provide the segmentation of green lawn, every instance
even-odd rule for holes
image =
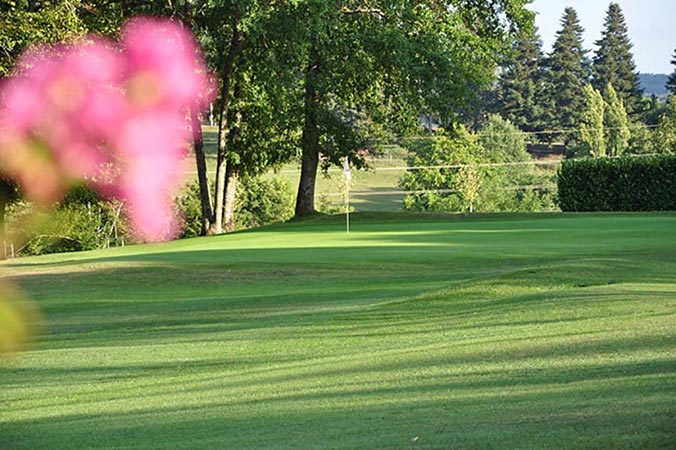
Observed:
[[[49,331],[33,349],[0,364],[0,449],[14,449],[466,449],[673,449],[676,442],[676,214],[580,215],[502,215],[475,217],[355,214],[350,235],[346,237],[340,217],[323,218],[232,235],[94,252],[14,260],[3,267],[37,301],[47,320]]]

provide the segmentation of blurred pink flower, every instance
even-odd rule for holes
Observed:
[[[176,231],[172,223],[171,195],[181,183],[181,162],[185,155],[187,135],[186,114],[191,106],[207,104],[214,90],[198,48],[189,31],[177,23],[162,19],[136,18],[126,24],[119,44],[91,36],[79,44],[34,48],[22,56],[12,77],[0,84],[0,168],[19,181],[30,199],[46,204],[58,199],[73,180],[90,179],[105,195],[118,196],[127,203],[131,220],[142,237],[148,240],[168,238]]]

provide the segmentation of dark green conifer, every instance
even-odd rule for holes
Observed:
[[[621,7],[616,3],[610,3],[607,12],[601,39],[594,43],[598,48],[593,59],[593,74],[592,85],[599,90],[604,90],[608,84],[612,84],[618,95],[622,99],[629,114],[640,112],[640,105],[643,92],[640,85],[632,52],[633,45],[630,41],[624,16]]]
[[[671,75],[669,77],[666,86],[669,92],[672,94],[676,95],[676,50],[675,48],[673,58],[671,61],[671,63],[675,68]]]
[[[499,78],[497,88],[497,100],[496,109],[504,119],[509,120],[520,129],[527,132],[540,131],[544,128],[542,117],[543,90],[542,85],[542,69],[543,56],[541,48],[541,42],[536,30],[535,30],[515,40],[512,51],[509,56],[502,64],[502,71]]]
[[[582,35],[585,29],[580,25],[576,10],[568,6],[564,12],[561,22],[562,28],[557,32],[552,51],[547,59],[545,77],[549,116],[547,122],[550,127],[555,129],[570,130],[578,127],[585,102],[584,86],[588,83],[590,73],[589,62],[586,56],[587,51],[583,47]],[[565,133],[551,137],[555,140],[569,142],[576,137],[574,133]]]

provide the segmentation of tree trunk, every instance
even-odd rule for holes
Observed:
[[[305,81],[304,124],[302,134],[302,157],[301,174],[297,196],[295,211],[295,217],[311,214],[315,212],[314,203],[316,178],[319,158],[319,130],[318,123],[319,101],[319,94],[317,90],[317,79],[320,73],[319,56],[318,50],[314,46],[311,51],[311,58]]]
[[[240,166],[231,162],[227,165],[226,174],[226,180],[223,219],[224,230],[226,233],[235,231],[235,209],[237,192],[237,188],[240,171]],[[229,123],[230,129],[227,144],[231,153],[242,155],[240,135],[242,122],[242,115],[241,111],[231,109]],[[242,97],[242,92],[241,83],[237,82],[233,90],[232,97],[235,102]]]
[[[233,18],[232,31],[233,29],[230,45],[221,74],[222,79],[221,102],[218,136],[218,145],[216,175],[215,202],[214,203],[214,221],[211,227],[211,234],[221,234],[223,231],[223,221],[225,197],[226,173],[226,169],[227,163],[226,159],[227,141],[228,117],[228,111],[230,100],[230,88],[234,67],[235,60],[241,43],[241,38],[239,28],[241,15],[238,11]]]
[[[226,171],[226,187],[225,191],[224,214],[223,220],[224,230],[226,233],[235,231],[235,211],[236,195],[239,173],[239,169],[232,164],[229,164]]]
[[[202,216],[201,225],[201,234],[205,235],[209,233],[214,219],[213,206],[211,200],[211,194],[208,179],[206,160],[201,123],[200,124],[197,108],[194,104],[190,111],[191,121],[191,126],[196,163],[198,179],[200,200]]]

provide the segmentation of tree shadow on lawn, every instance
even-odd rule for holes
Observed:
[[[160,407],[144,407],[143,395],[128,410],[83,414],[73,413],[44,418],[0,423],[4,449],[72,448],[77,449],[159,448],[166,449],[195,448],[406,448],[413,436],[421,436],[420,448],[667,448],[675,436],[669,419],[673,413],[673,393],[661,375],[674,366],[661,363],[643,366],[607,364],[597,366],[593,372],[571,368],[563,375],[557,370],[539,370],[536,378],[528,378],[506,371],[467,374],[484,378],[474,381],[429,379],[420,384],[379,387],[366,385],[350,390],[329,387],[325,390],[291,391],[248,399],[232,391],[231,398],[216,397],[183,405]]]
[[[225,274],[219,283],[209,283],[195,289],[190,281],[199,275],[183,267],[149,266],[140,273],[135,269],[105,269],[89,273],[33,274],[21,278],[22,284],[35,295],[49,320],[52,336],[47,339],[46,348],[100,345],[104,340],[117,345],[152,342],[187,342],[226,339],[226,333],[274,329],[279,340],[284,328],[301,331],[309,336],[382,336],[388,333],[383,327],[398,328],[394,333],[424,334],[440,324],[470,328],[530,325],[560,324],[566,321],[601,319],[612,310],[616,313],[631,299],[670,296],[675,264],[653,263],[613,260],[608,262],[595,260],[538,266],[535,261],[525,261],[523,265],[537,268],[512,267],[512,271],[503,273],[490,272],[487,276],[462,279],[468,272],[454,273],[455,279],[449,278],[444,267],[438,265],[422,281],[415,271],[370,270],[357,272],[350,280],[343,280],[343,270],[329,267],[284,268],[244,264],[237,273]],[[614,281],[618,274],[627,278],[621,281],[639,283],[629,288]],[[258,280],[267,270],[269,288],[260,285]],[[665,283],[662,289],[640,287]]]

